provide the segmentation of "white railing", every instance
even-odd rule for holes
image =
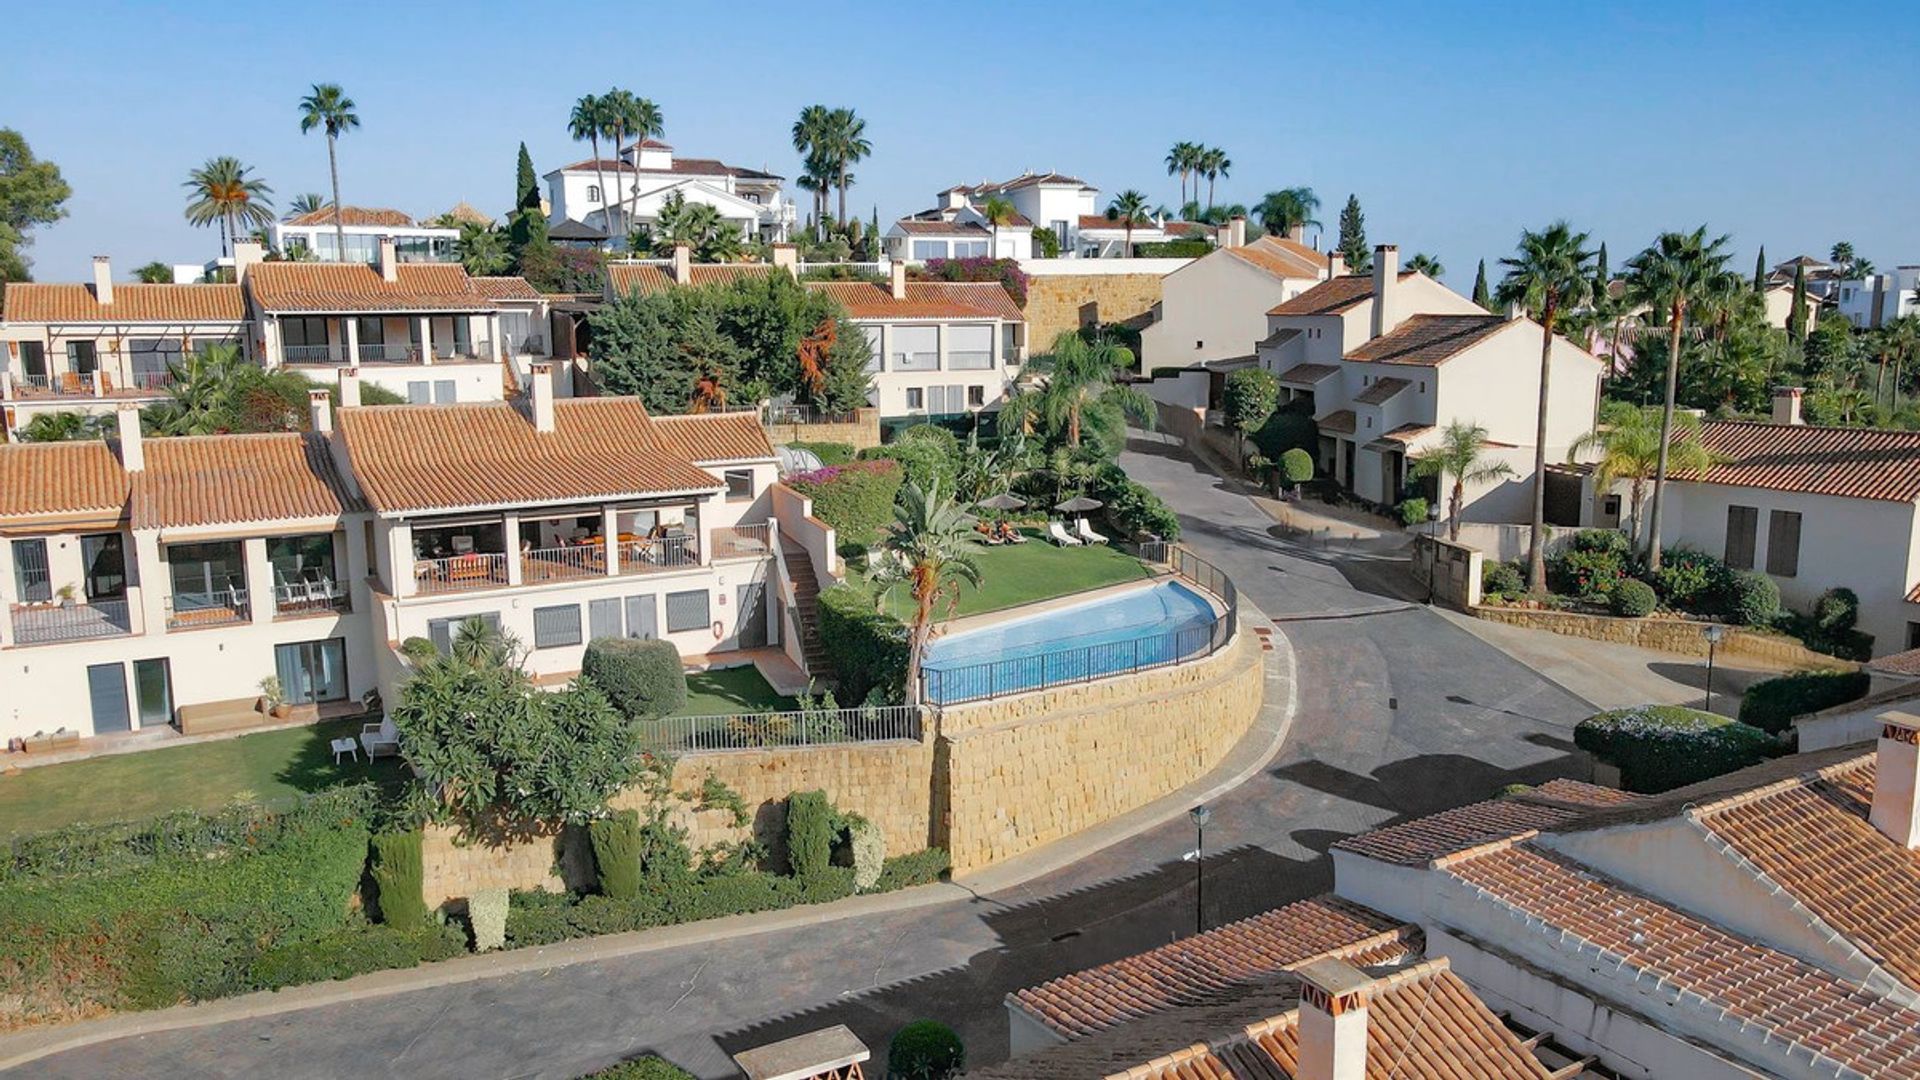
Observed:
[[[665,537],[624,541],[619,544],[619,573],[624,574],[639,574],[697,566],[700,562],[697,547],[692,536],[671,536]]]
[[[30,391],[41,392],[49,392],[52,387],[52,377],[48,374],[25,374],[15,377],[13,381],[16,386]]]
[[[137,371],[132,373],[130,383],[133,388],[146,391],[157,391],[166,389],[173,384],[172,372],[165,370],[159,371]]]
[[[920,740],[923,726],[921,708],[915,704],[760,713],[714,714],[638,721],[643,747],[649,751],[677,753],[780,747],[802,747],[896,740]]]
[[[82,604],[14,606],[11,610],[12,640],[15,645],[33,645],[126,635],[131,633],[129,602],[122,599],[95,599]]]
[[[764,557],[771,553],[770,531],[767,523],[761,523],[711,529],[710,549],[712,557],[716,559],[725,558]]]
[[[605,571],[605,559],[601,545],[588,543],[570,546],[528,550],[523,557],[523,580],[530,583],[551,580],[603,575]]]
[[[341,354],[333,345],[284,345],[281,350],[285,363],[339,363],[343,359]]]
[[[417,591],[422,594],[436,594],[502,587],[508,583],[507,555],[500,553],[473,553],[445,558],[417,560],[414,569]]]
[[[341,583],[326,579],[280,583],[274,587],[276,614],[296,614],[338,610],[347,606],[347,591]]]

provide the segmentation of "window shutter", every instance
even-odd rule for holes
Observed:
[[[535,648],[545,648],[579,644],[581,639],[580,609],[578,603],[534,609]]]
[[[1769,529],[1769,548],[1767,560],[1767,573],[1778,576],[1791,577],[1797,574],[1800,544],[1801,513],[1775,510],[1770,512]]]
[[[589,602],[589,639],[612,638],[619,638],[623,636],[622,621],[622,601],[618,598],[594,599]]]
[[[667,628],[669,632],[693,631],[706,629],[709,623],[709,595],[704,589],[666,594]]]
[[[1757,535],[1758,515],[1757,507],[1733,505],[1728,507],[1724,560],[1733,569],[1749,570],[1753,568]]]
[[[656,597],[652,594],[628,596],[625,601],[626,609],[626,632],[628,637],[651,640],[658,637]]]

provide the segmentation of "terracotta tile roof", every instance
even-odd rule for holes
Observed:
[[[1370,274],[1346,274],[1323,282],[1270,309],[1267,314],[1301,316],[1338,314],[1372,298],[1372,278]],[[1402,271],[1399,279],[1403,281],[1415,275],[1414,271]]]
[[[132,477],[132,521],[135,528],[169,528],[297,519],[334,518],[359,507],[336,470],[324,435],[285,433],[144,439],[145,467]]]
[[[1024,321],[1024,315],[1003,287],[996,283],[964,283],[908,281],[904,300],[895,300],[888,288],[865,282],[807,282],[807,288],[825,292],[839,302],[851,319],[925,318],[942,319],[996,318],[1008,321]]]
[[[1425,366],[1437,365],[1479,344],[1508,327],[1510,320],[1498,315],[1458,315],[1418,314],[1409,317],[1390,332],[1366,342],[1347,354],[1346,359],[1382,363]]]
[[[128,480],[113,449],[103,440],[50,443],[0,444],[0,524],[30,524],[36,519],[59,519],[112,520],[122,516],[129,490]]]
[[[911,235],[937,235],[942,236],[961,235],[977,237],[990,235],[990,230],[977,222],[938,221],[903,219],[895,222],[895,227],[904,233]]]
[[[1078,1038],[1180,1005],[1191,1004],[1212,993],[1270,977],[1313,959],[1334,955],[1358,966],[1396,963],[1422,952],[1424,942],[1417,927],[1402,924],[1366,908],[1329,895],[1293,903],[1162,947],[1014,992],[1010,999],[1042,1023],[1067,1038]]]
[[[340,218],[342,226],[354,226],[409,227],[417,224],[411,216],[397,209],[383,208],[368,208],[349,205],[341,208]],[[332,206],[327,206],[286,219],[283,224],[299,226],[331,225],[335,223]]]
[[[1729,460],[1709,468],[1704,474],[1684,477],[1696,481],[1793,492],[1903,502],[1920,498],[1920,432],[1867,428],[1838,428],[1743,421],[1709,421],[1700,426],[1699,440],[1711,451]]]
[[[4,309],[6,321],[18,323],[104,322],[240,322],[246,320],[245,302],[237,285],[197,284],[193,285],[114,283],[112,304],[99,305],[92,285],[10,282],[5,285]]]
[[[777,457],[755,412],[735,412],[692,415],[670,415],[653,418],[656,429],[664,442],[679,455],[695,463],[772,459]]]
[[[348,449],[350,466],[370,506],[381,513],[564,501],[719,488],[718,479],[693,465],[670,446],[637,398],[592,398],[555,401],[555,432],[542,434],[511,403],[495,402],[427,406],[375,406],[339,410],[339,427]]]
[[[538,301],[542,295],[530,285],[522,276],[478,276],[471,279],[474,286],[482,295],[495,300],[524,301]]]
[[[1355,403],[1375,405],[1383,404],[1411,384],[1410,380],[1390,377],[1383,377],[1376,379],[1354,398]]]
[[[763,276],[774,270],[770,263],[731,263],[727,264],[693,264],[690,268],[690,284],[697,286],[731,282],[742,278]]]
[[[1319,270],[1324,271],[1327,265],[1328,253],[1281,235],[1270,233],[1248,244],[1249,249],[1272,248],[1314,267]]]
[[[1526,845],[1516,845],[1462,860],[1439,871],[1472,888],[1480,901],[1502,904],[1525,918],[1512,925],[1547,941],[1553,949],[1590,956],[1595,967],[1620,972],[1608,980],[1639,983],[1647,994],[1673,1003],[1683,995],[1697,995],[1702,1002],[1681,1007],[1720,1014],[1719,1024],[1743,1043],[1755,1047],[1784,1043],[1801,1056],[1816,1054],[1865,1077],[1920,1076],[1920,1015],[1840,980],[1795,957],[1724,932],[1557,855]]]
[[[1257,245],[1223,248],[1228,255],[1277,278],[1306,279],[1318,279],[1324,271],[1324,266],[1315,260],[1299,258],[1290,251]]]
[[[268,312],[323,312],[490,311],[491,303],[458,264],[404,263],[396,267],[397,281],[388,284],[373,266],[350,263],[266,262],[248,268],[244,283],[258,309]]]
[[[1278,376],[1279,381],[1289,385],[1310,387],[1327,378],[1338,374],[1340,370],[1338,366],[1325,364],[1303,363],[1288,369]]]
[[[606,269],[615,295],[639,294],[648,295],[673,288],[673,280],[667,269],[652,264],[632,264],[610,263]]]
[[[1358,423],[1356,414],[1352,409],[1337,411],[1317,421],[1317,426],[1321,431],[1344,434],[1354,434]]]
[[[593,159],[584,159],[551,171],[547,176],[562,172],[594,173],[599,171],[654,174],[658,175],[729,176],[746,179],[782,179],[777,175],[758,170],[729,165],[717,159],[675,156],[671,167],[663,168],[652,167],[638,168],[625,160],[601,159],[597,162]]]
[[[1335,849],[1398,865],[1423,866],[1438,858],[1485,844],[1563,825],[1597,809],[1624,805],[1638,801],[1635,795],[1570,780],[1556,779],[1519,794],[1471,804],[1340,840],[1333,845]]]

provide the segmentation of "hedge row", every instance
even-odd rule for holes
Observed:
[[[1580,722],[1575,728],[1575,745],[1620,769],[1622,788],[1639,793],[1660,793],[1765,761],[1780,751],[1773,737],[1756,727],[1710,713],[1678,706],[1648,705],[1599,713]]]
[[[909,650],[905,627],[898,619],[875,611],[874,600],[860,589],[850,585],[837,585],[819,593],[817,612],[819,636],[838,679],[837,699],[850,705],[866,703],[876,689],[889,702],[904,701],[904,687]]]
[[[1789,728],[1794,718],[1855,700],[1866,695],[1872,678],[1864,672],[1815,671],[1791,674],[1758,682],[1749,687],[1741,701],[1738,720],[1772,733],[1782,732]]]

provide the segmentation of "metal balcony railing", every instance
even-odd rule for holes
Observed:
[[[501,553],[473,553],[445,558],[417,560],[414,569],[417,591],[422,594],[439,594],[502,587],[508,583],[507,555]]]
[[[56,643],[126,635],[132,633],[129,605],[125,599],[96,599],[80,603],[67,604],[15,605],[10,609],[13,643],[21,646]]]

